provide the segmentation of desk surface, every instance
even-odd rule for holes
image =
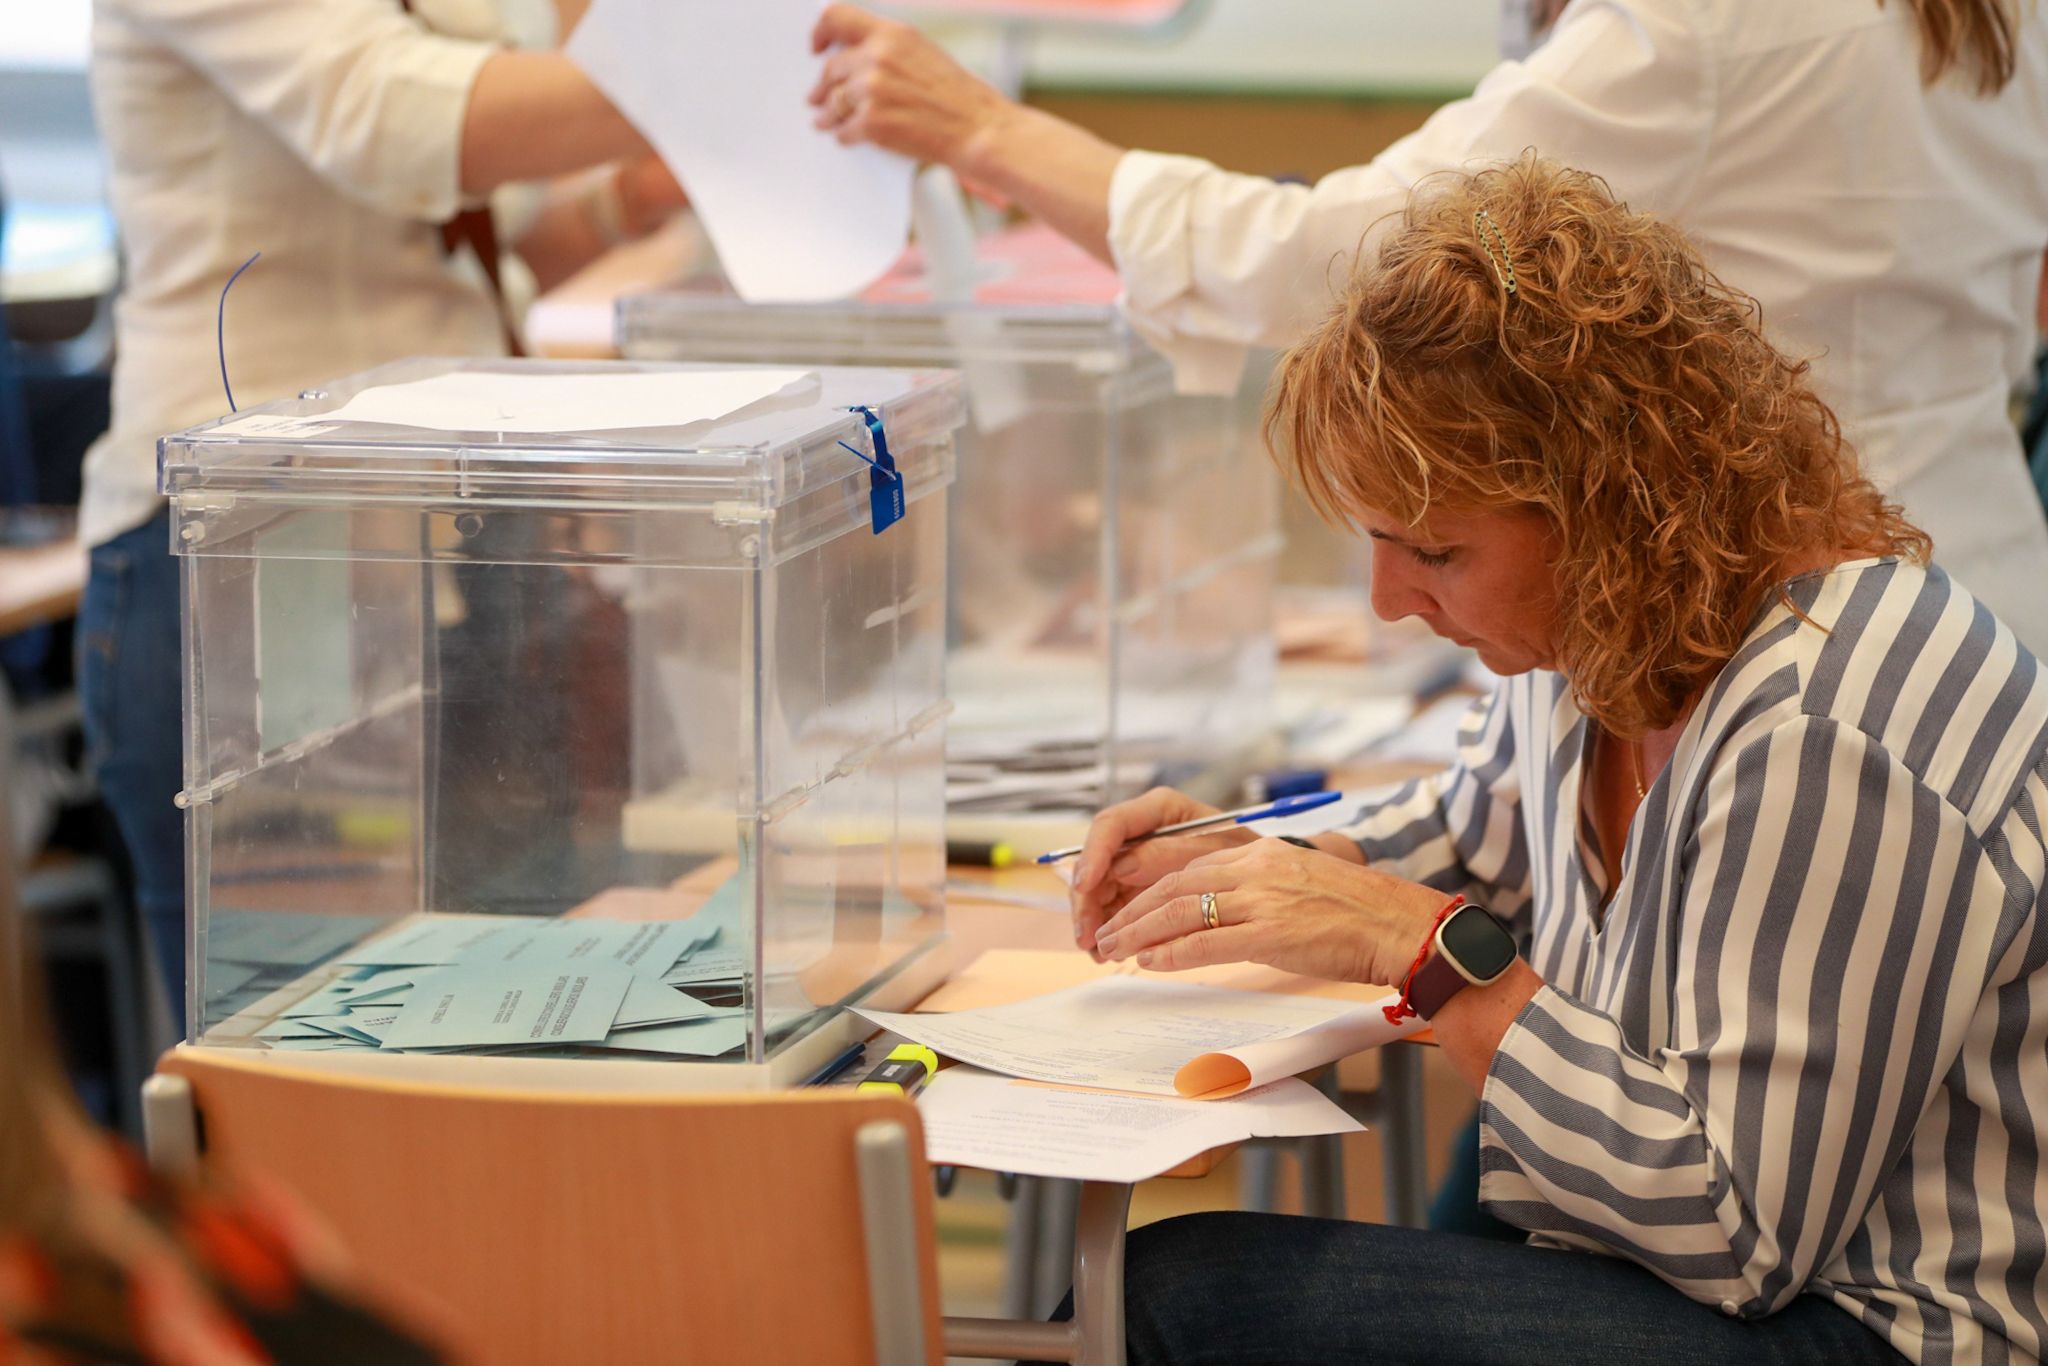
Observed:
[[[87,578],[87,554],[76,538],[39,547],[0,547],[0,637],[69,617],[77,612]]]

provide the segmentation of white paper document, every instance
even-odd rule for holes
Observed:
[[[864,1018],[958,1061],[1030,1080],[1170,1096],[1222,1099],[1411,1032],[1416,1022],[1389,1026],[1379,1006],[1332,998],[1243,991],[1147,978],[1112,977],[1004,1006],[938,1015],[861,1011]]]
[[[810,53],[810,33],[823,4],[813,0],[594,0],[564,49],[644,135],[682,182],[738,294],[750,302],[815,301],[846,297],[885,273],[905,247],[910,221],[913,162],[871,146],[845,147],[811,126],[815,111],[805,101],[822,61]]]
[[[368,387],[319,420],[326,425],[348,422],[396,425],[441,431],[546,434],[646,428],[672,429],[719,421],[783,394],[796,398],[817,385],[815,371],[767,368],[695,371],[635,371],[631,373],[454,371],[416,381]],[[222,433],[237,433],[261,414],[216,428]]]
[[[1255,1137],[1288,1137],[1361,1131],[1360,1125],[1326,1097],[1299,1079],[1285,1078],[1222,1103],[1078,1090],[1010,1078],[960,1065],[941,1071],[918,1097],[928,1157],[932,1162],[1052,1178],[1130,1182],[1155,1176],[1213,1148]]]

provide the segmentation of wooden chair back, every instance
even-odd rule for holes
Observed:
[[[804,1363],[808,1366],[937,1366],[941,1359],[932,1198],[916,1108],[904,1100],[838,1089],[726,1094],[616,1094],[426,1085],[236,1057],[232,1050],[180,1047],[164,1057],[152,1102],[151,1160],[161,1159],[162,1096],[190,1094],[208,1162],[266,1175],[288,1188],[337,1233],[370,1284],[389,1283],[429,1302],[469,1360],[488,1366],[571,1363]]]

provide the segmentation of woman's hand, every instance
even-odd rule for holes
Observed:
[[[1136,895],[1200,856],[1251,844],[1257,838],[1242,826],[1225,826],[1181,836],[1170,836],[1123,848],[1128,841],[1168,825],[1220,814],[1216,809],[1172,789],[1161,787],[1101,811],[1092,823],[1076,864],[1071,894],[1075,939],[1080,948],[1094,952],[1098,928]]]
[[[1132,899],[1101,928],[1096,940],[1098,957],[1108,961],[1136,957],[1141,967],[1167,971],[1245,960],[1316,978],[1398,986],[1430,931],[1432,920],[1449,898],[1443,893],[1327,854],[1270,838],[1195,859]],[[1205,892],[1214,894],[1218,928],[1206,926],[1200,899]]]
[[[834,49],[808,99],[818,110],[814,126],[833,133],[842,144],[872,143],[923,162],[937,162],[965,174],[977,142],[988,137],[1016,106],[913,28],[844,4],[831,4],[819,18],[811,39],[814,53]]]

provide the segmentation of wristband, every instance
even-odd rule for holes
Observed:
[[[1390,1024],[1399,1025],[1406,1018],[1417,1017],[1419,1013],[1411,1003],[1410,996],[1416,974],[1427,958],[1437,930],[1450,915],[1465,904],[1464,895],[1456,895],[1437,912],[1418,952],[1402,980],[1400,999],[1396,1004],[1383,1007],[1383,1013]]]

